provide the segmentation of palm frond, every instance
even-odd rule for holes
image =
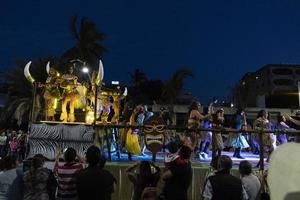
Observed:
[[[171,79],[166,82],[163,89],[162,94],[162,99],[166,102],[171,102],[171,104],[175,102],[177,97],[183,89],[184,84],[184,80],[188,77],[192,77],[193,75],[192,71],[191,70],[186,68],[182,68],[174,72]]]
[[[79,35],[77,29],[76,22],[77,24],[77,16],[73,16],[70,18],[69,29],[70,27],[70,32],[72,35],[77,41],[80,40]]]
[[[77,21],[77,17],[71,17],[71,34],[75,37],[76,41],[75,45],[69,49],[63,54],[62,59],[67,61],[69,60],[78,58],[83,60],[92,67],[92,70],[96,70],[98,60],[102,58],[107,51],[107,49],[100,44],[105,38],[105,34],[97,30],[96,24],[84,17],[80,19],[79,26],[76,26]]]

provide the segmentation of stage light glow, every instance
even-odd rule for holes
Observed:
[[[87,67],[83,67],[82,70],[83,73],[89,73],[89,69]]]
[[[94,121],[94,112],[92,111],[88,111],[85,118],[85,122],[88,124],[92,124]]]
[[[57,107],[57,98],[55,98],[54,101],[53,105],[53,109],[56,109]]]

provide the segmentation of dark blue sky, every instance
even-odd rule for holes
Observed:
[[[2,71],[10,67],[16,58],[33,59],[41,56],[58,55],[75,44],[68,30],[69,17],[73,15],[84,16],[95,22],[100,30],[107,34],[107,39],[104,44],[110,51],[104,58],[105,76],[105,81],[117,80],[129,82],[128,72],[140,67],[151,79],[168,79],[175,70],[183,66],[191,68],[194,73],[194,78],[189,78],[186,85],[186,91],[191,92],[202,102],[206,102],[214,96],[219,97],[227,96],[231,87],[247,72],[256,70],[265,64],[272,63],[300,63],[300,0],[221,0],[217,1],[209,0],[204,1],[200,0],[187,1],[179,0],[135,0],[111,1],[97,0],[93,1],[75,0],[70,1],[56,0],[47,1],[41,0],[0,0],[0,66]]]

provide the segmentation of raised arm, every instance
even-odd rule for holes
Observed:
[[[287,115],[285,115],[287,120],[290,121],[295,124],[300,126],[300,121],[292,118],[292,117],[286,114]]]
[[[128,167],[125,171],[127,173],[132,173],[132,171],[138,167],[140,163],[138,162]]]

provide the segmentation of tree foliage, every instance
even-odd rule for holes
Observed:
[[[191,70],[183,68],[174,72],[174,73],[170,79],[164,82],[161,80],[154,80],[148,79],[146,75],[143,71],[139,69],[135,69],[133,73],[129,73],[131,78],[131,82],[132,84],[130,88],[129,94],[135,103],[138,104],[142,103],[147,104],[151,104],[154,102],[161,103],[174,104],[178,96],[183,92],[184,86],[184,80],[188,77],[193,75]]]
[[[8,103],[4,109],[1,115],[1,121],[7,123],[12,123],[17,122],[18,125],[25,124],[28,122],[32,106],[33,94],[33,87],[31,83],[25,78],[24,73],[24,67],[27,62],[20,60],[22,61],[16,61],[16,66],[7,71],[4,76],[6,79],[8,86],[7,97],[8,95]],[[47,77],[46,65],[49,60],[55,63],[55,58],[48,57],[46,58],[40,58],[32,62],[30,69],[30,73],[37,83],[39,82],[44,83]],[[42,106],[41,96],[37,91],[35,99],[36,101],[35,107],[34,118],[36,118]]]
[[[97,30],[96,24],[94,22],[90,21],[86,18],[82,18],[78,21],[77,15],[70,18],[70,31],[75,41],[75,45],[69,49],[63,54],[62,59],[65,63],[75,59],[80,59],[83,61],[87,62],[88,66],[90,66],[94,71],[98,66],[98,60],[103,57],[104,53],[108,50],[104,47],[103,47],[101,43],[105,38],[105,34]]]
[[[192,71],[191,70],[186,68],[182,68],[174,72],[174,73],[172,76],[164,85],[162,93],[162,100],[164,103],[168,103],[171,104],[175,103],[176,99],[181,92],[183,91],[184,87],[184,80],[188,77],[192,77],[193,75]]]

